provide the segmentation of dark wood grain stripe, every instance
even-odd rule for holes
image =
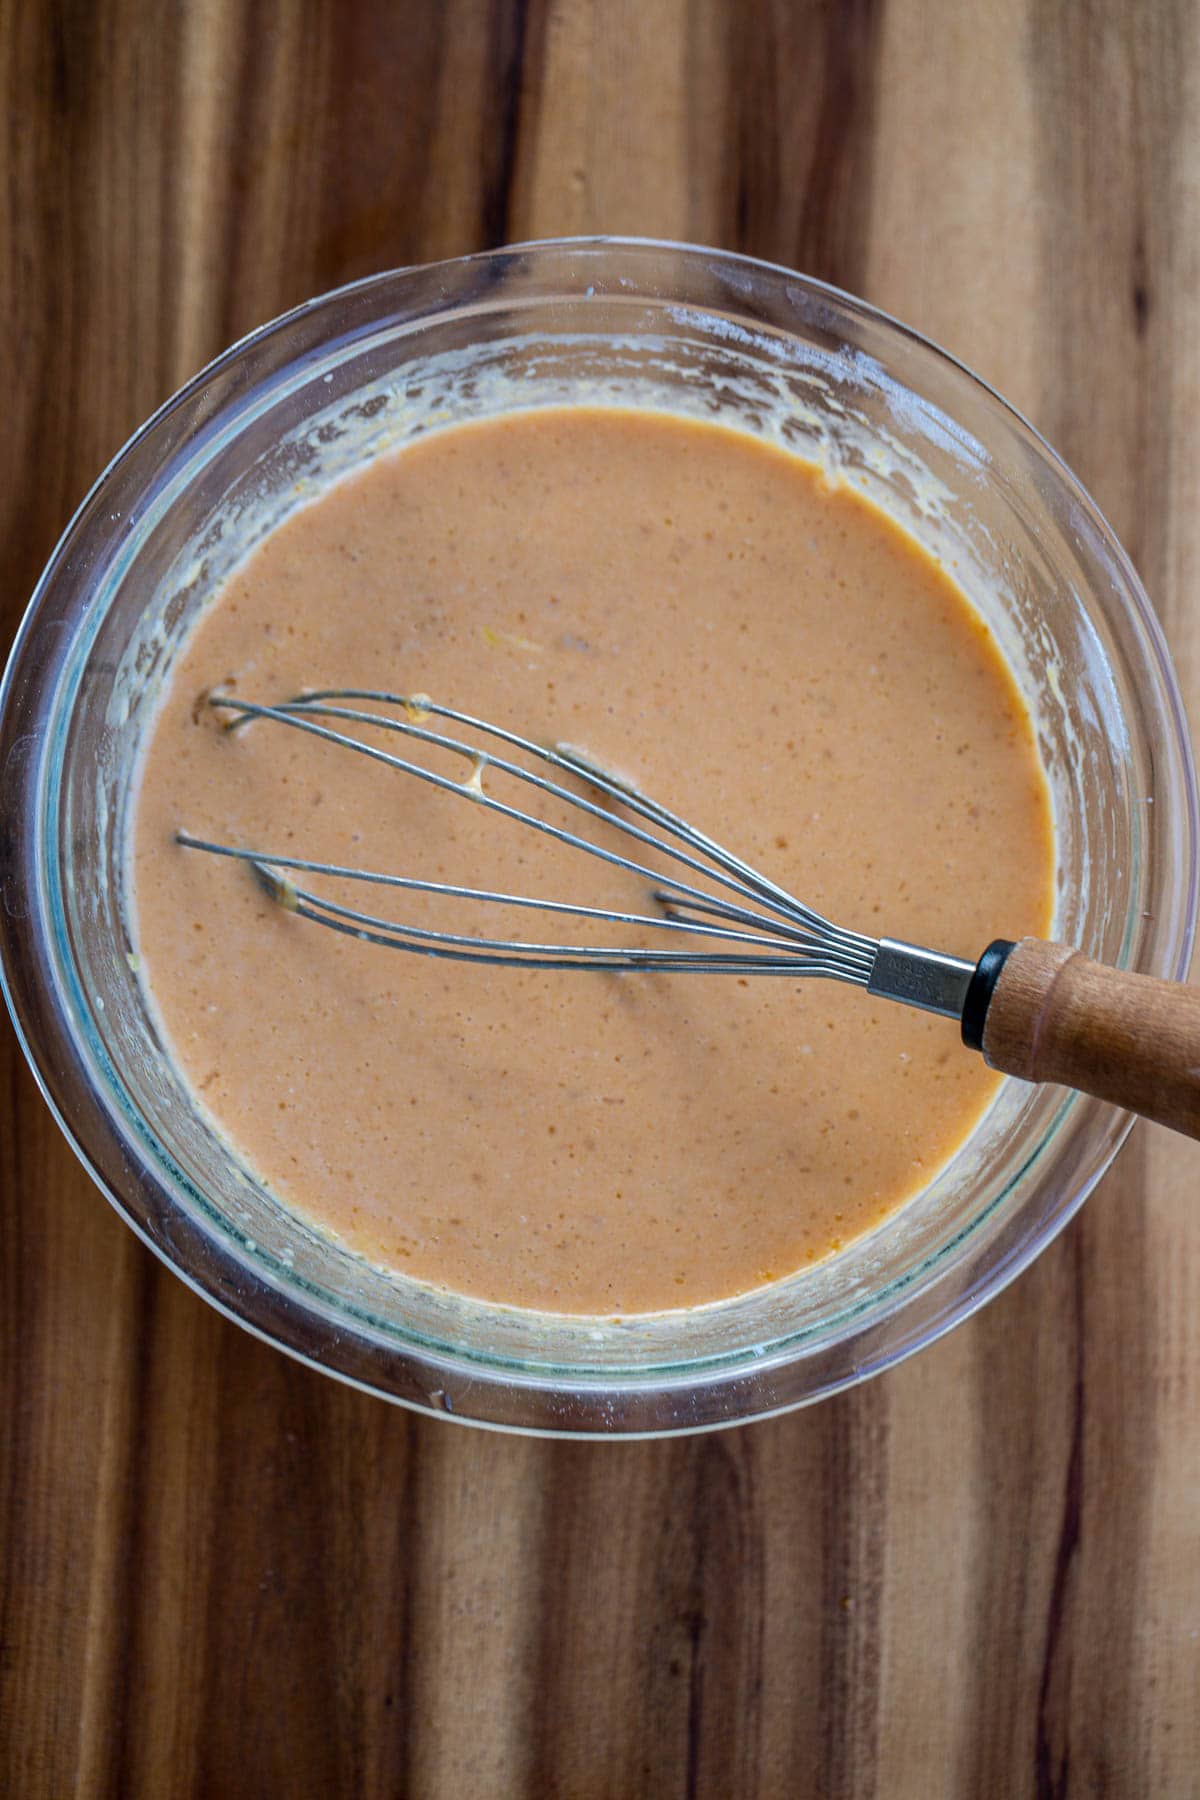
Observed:
[[[757,1776],[762,1728],[763,1638],[767,1592],[755,1435],[744,1433],[595,1456],[593,1446],[558,1454],[547,1506],[544,1563],[548,1575],[539,1606],[539,1640],[534,1687],[540,1702],[532,1727],[528,1792],[575,1795],[716,1795],[748,1791]],[[620,1596],[617,1617],[596,1617],[595,1596],[606,1591]],[[652,1496],[662,1507],[649,1529],[631,1530]],[[614,1739],[601,1722],[605,1716],[622,1716],[628,1728]],[[586,1620],[572,1656],[564,1659],[562,1646]]]
[[[105,1499],[93,1564],[111,1556],[112,1566],[89,1595],[93,1629],[105,1610],[132,1621],[137,1615],[143,1568],[141,1545],[148,1493],[161,1474],[144,1453],[143,1425],[150,1388],[156,1317],[164,1287],[152,1262],[130,1250],[128,1278],[118,1291],[121,1305],[127,1305],[138,1322],[137,1331],[118,1340],[109,1378],[108,1404],[126,1429],[107,1434],[104,1458],[115,1466],[103,1472],[97,1500]],[[118,1793],[129,1786],[126,1772],[134,1750],[138,1721],[137,1658],[126,1654],[110,1632],[103,1631],[104,1656],[92,1666],[80,1739],[80,1788]]]
[[[483,247],[494,247],[510,241],[514,186],[517,167],[518,136],[524,79],[528,18],[528,0],[496,0],[492,7],[489,40],[489,66],[496,73],[490,86],[485,140],[490,152],[482,177],[480,232]]]
[[[1069,1736],[1063,1737],[1063,1727],[1069,1717],[1071,1640],[1067,1630],[1072,1583],[1077,1571],[1081,1526],[1084,1470],[1086,1397],[1082,1277],[1083,1263],[1080,1233],[1076,1233],[1069,1247],[1072,1279],[1072,1312],[1075,1330],[1069,1433],[1058,1534],[1046,1613],[1045,1640],[1037,1698],[1035,1749],[1035,1779],[1039,1800],[1065,1800],[1069,1791],[1071,1746]]]
[[[853,291],[862,286],[870,213],[875,93],[879,52],[881,0],[849,0],[837,6],[810,0],[792,6],[757,0],[751,6],[727,9],[730,133],[733,152],[726,162],[722,241],[732,247],[792,267]]]
[[[821,1643],[822,1792],[873,1794],[876,1788],[882,1643],[882,1616],[887,1528],[887,1391],[875,1381],[859,1391],[838,1396],[823,1409],[826,1468],[823,1487],[824,1533],[824,1572]]]

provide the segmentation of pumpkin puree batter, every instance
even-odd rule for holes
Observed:
[[[944,570],[879,509],[796,458],[728,428],[629,410],[575,407],[531,412],[431,433],[302,506],[259,546],[204,612],[176,660],[142,765],[132,836],[137,951],[171,1051],[218,1127],[279,1199],[370,1259],[465,1294],[551,1311],[613,1314],[693,1305],[740,1293],[830,1254],[923,1188],[981,1117],[997,1080],[959,1041],[957,1027],[829,982],[684,975],[595,975],[480,969],[374,948],[293,916],[267,898],[244,867],[177,846],[174,832],[424,877],[645,910],[645,886],[349,752],[264,722],[230,733],[198,698],[213,687],[264,702],[323,685],[418,691],[541,740],[578,744],[838,922],[975,957],[992,937],[1047,932],[1055,867],[1048,795],[1027,712],[989,631]],[[345,887],[324,890],[370,911],[503,936],[563,931],[563,924]]]

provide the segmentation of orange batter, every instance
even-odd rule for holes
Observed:
[[[303,506],[263,542],[205,612],[176,662],[143,764],[133,835],[136,927],[142,970],[178,1062],[222,1131],[279,1199],[370,1259],[459,1292],[544,1310],[612,1314],[693,1305],[743,1292],[829,1254],[922,1188],[978,1121],[997,1079],[960,1044],[956,1026],[823,981],[497,971],[431,961],[349,940],[285,912],[239,866],[176,846],[175,831],[400,873],[645,909],[640,886],[364,759],[266,723],[229,734],[199,696],[214,687],[265,702],[320,685],[417,690],[541,740],[578,744],[843,925],[975,957],[991,938],[1048,930],[1054,862],[1048,796],[1027,713],[990,634],[946,573],[881,511],[793,457],[726,428],[641,412],[579,407],[532,412],[432,433]],[[427,924],[511,934],[512,916],[465,917],[361,887],[337,897]]]

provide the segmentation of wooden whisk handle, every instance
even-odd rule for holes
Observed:
[[[1192,1137],[1200,1139],[1200,988],[1120,971],[1091,961],[1069,947],[1025,938],[1008,953],[988,1003],[982,1038],[984,1059],[998,1071],[1031,1081],[1063,1084],[1127,1108]]]

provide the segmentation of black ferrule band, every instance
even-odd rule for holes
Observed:
[[[963,1042],[970,1048],[982,1051],[984,1029],[989,1006],[998,979],[1010,953],[1016,946],[1012,940],[996,939],[986,948],[979,960],[968,987],[963,1007],[961,1026]]]

